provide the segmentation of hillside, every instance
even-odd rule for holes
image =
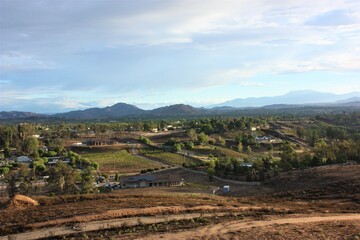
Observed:
[[[206,110],[193,107],[189,105],[181,104],[175,104],[177,105],[173,105],[157,108],[153,110],[149,111],[149,114],[156,115],[187,115],[202,114],[206,112]]]
[[[144,113],[145,111],[133,105],[128,104],[124,103],[118,103],[114,105],[109,107],[101,108],[92,108],[84,110],[73,111],[54,115],[54,116],[58,117],[69,118],[82,119],[107,118],[122,117],[132,115],[138,115]]]
[[[291,114],[307,116],[319,113],[335,113],[345,111],[358,111],[360,107],[360,93],[356,92],[340,95],[329,93],[323,93],[312,91],[296,91],[280,96],[256,98],[236,99],[220,104],[215,105],[210,108],[197,108],[189,105],[181,104],[170,105],[150,110],[144,110],[136,106],[125,103],[118,103],[114,105],[102,108],[92,108],[49,115],[27,112],[14,111],[8,112],[0,112],[0,120],[20,120],[27,119],[29,120],[46,118],[55,120],[60,119],[88,120],[95,119],[108,119],[133,117],[140,118],[154,118],[164,116],[168,117],[185,116],[183,117],[218,115],[228,116],[247,115],[245,116],[264,114],[273,114],[282,115]]]
[[[224,106],[241,108],[242,107],[261,107],[266,105],[289,104],[297,104],[295,105],[303,104],[330,103],[340,101],[347,102],[347,100],[352,98],[357,99],[360,97],[360,92],[355,92],[339,95],[331,93],[327,93],[308,90],[301,90],[299,91],[293,91],[283,95],[271,97],[262,97],[256,98],[252,97],[248,98],[239,98],[228,101],[218,104],[211,106],[214,107]]]
[[[0,113],[0,119],[16,119],[31,118],[35,118],[46,117],[46,115],[42,114],[40,114],[29,112],[14,111],[8,112],[3,111],[1,112]]]

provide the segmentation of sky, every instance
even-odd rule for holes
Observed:
[[[237,98],[283,95],[290,91],[306,89],[341,94],[360,90],[360,2],[356,0],[201,0],[63,0],[59,1],[43,0],[0,0],[0,111],[29,111],[41,113],[65,112],[70,110],[109,106],[119,102],[129,103],[147,109],[178,103],[190,104],[194,106],[206,106]]]

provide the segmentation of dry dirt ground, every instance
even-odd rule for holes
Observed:
[[[360,214],[350,214],[346,215],[322,216],[299,216],[260,220],[245,220],[228,221],[199,228],[194,231],[194,230],[163,234],[158,234],[147,236],[140,238],[146,240],[169,239],[345,239],[360,236]]]
[[[182,187],[118,190],[108,194],[88,195],[77,195],[60,197],[32,197],[41,204],[24,208],[0,208],[0,235],[5,236],[9,235],[21,239],[31,239],[25,235],[11,235],[17,233],[42,232],[39,236],[48,236],[48,239],[54,239],[53,233],[60,229],[60,234],[70,234],[66,239],[130,239],[146,237],[156,239],[216,239],[358,239],[360,232],[360,165],[334,166],[282,174],[277,179],[262,186],[239,186],[231,185],[231,194],[210,195],[211,187],[225,185],[221,182],[210,182],[206,176],[201,176],[183,172],[178,172],[192,184]],[[145,216],[152,220],[163,218],[163,222],[156,225],[150,225],[144,220]],[[175,222],[165,218],[168,216],[176,217]],[[196,214],[189,218],[185,218],[186,214]],[[116,221],[116,227],[109,224]],[[137,226],[131,225],[131,219]],[[2,199],[3,206],[6,199]]]

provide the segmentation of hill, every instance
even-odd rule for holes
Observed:
[[[338,95],[337,94],[320,92],[308,90],[301,90],[299,91],[293,91],[288,93],[284,95],[271,97],[249,98],[239,98],[235,99],[211,106],[212,107],[217,107],[224,106],[240,108],[245,107],[260,107],[268,105],[287,104],[301,104],[330,103],[340,101],[345,101],[349,100],[356,101],[360,96],[360,92],[354,92],[346,94]]]
[[[280,115],[291,114],[307,116],[320,113],[338,113],[344,111],[359,111],[360,107],[360,92],[356,92],[340,95],[303,90],[289,93],[281,96],[256,98],[236,99],[220,104],[215,105],[210,108],[197,108],[189,105],[181,104],[170,105],[150,110],[144,110],[133,105],[122,103],[118,103],[114,105],[103,108],[91,108],[83,110],[79,110],[51,115],[40,114],[29,112],[21,112],[17,111],[7,112],[0,112],[0,120],[6,121],[39,120],[45,119],[56,120],[60,119],[85,120],[99,119],[140,118],[155,118],[163,116],[172,117],[183,116],[183,117],[220,115],[227,116],[234,116],[243,115],[248,116],[253,115],[276,114]]]
[[[127,116],[132,115],[137,115],[145,113],[145,110],[143,110],[133,105],[128,104],[124,103],[118,103],[114,105],[109,107],[101,108],[92,108],[84,110],[73,111],[65,113],[56,114],[53,116],[65,118],[84,119],[95,119],[114,118]]]
[[[37,118],[46,117],[46,115],[29,112],[14,111],[8,112],[3,111],[1,112],[0,113],[0,119],[22,119],[33,118]]]
[[[152,110],[148,112],[149,114],[154,115],[170,115],[174,116],[179,115],[191,115],[202,114],[206,112],[206,110],[198,108],[193,107],[189,105],[181,104],[175,104],[177,105],[173,105],[157,108]]]

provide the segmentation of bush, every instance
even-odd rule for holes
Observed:
[[[140,136],[139,139],[140,142],[150,145],[151,144],[151,140],[149,138],[142,136]]]

